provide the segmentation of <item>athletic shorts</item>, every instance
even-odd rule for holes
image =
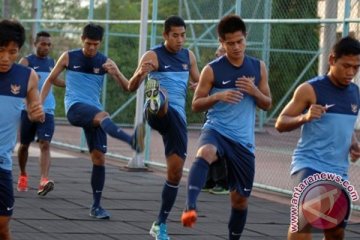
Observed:
[[[96,114],[103,111],[95,107],[87,104],[81,103],[76,103],[71,106],[67,113],[67,119],[73,126],[82,127],[87,141],[89,152],[91,152],[95,149],[100,151],[106,154],[107,146],[107,139],[106,134],[100,126],[93,126],[93,120]]]
[[[188,139],[187,134],[187,128],[186,123],[180,115],[176,110],[169,106],[166,115],[161,118],[154,114],[145,114],[145,117],[148,123],[152,128],[156,130],[162,135],[163,141],[165,148],[165,156],[167,157],[173,154],[177,154],[180,157],[185,160],[187,155],[187,143]]]
[[[0,216],[10,216],[13,214],[14,200],[14,195],[12,181],[12,175],[11,171],[0,168]]]
[[[302,181],[310,176],[321,172],[315,170],[310,168],[303,168],[292,174],[292,178],[294,179],[295,183],[295,187],[299,185]],[[344,221],[340,222],[338,226],[344,228],[346,228],[348,220],[350,216],[350,210],[345,217]],[[350,205],[349,208],[351,207]],[[345,191],[344,189],[343,191]]]
[[[232,140],[222,135],[218,132],[212,129],[203,129],[200,136],[199,141],[199,147],[208,144],[214,145],[217,149],[218,157],[226,160],[226,164],[228,172],[228,177],[229,187],[230,191],[237,191],[241,195],[245,197],[249,197],[253,186],[255,171],[255,155],[248,150],[239,143]]]
[[[45,122],[41,123],[42,122],[32,122],[28,117],[28,113],[24,109],[21,113],[20,135],[20,140],[21,144],[25,144],[28,145],[35,139],[35,135],[40,140],[51,142],[51,140],[53,136],[55,127],[54,120],[54,115],[47,113],[45,115]]]

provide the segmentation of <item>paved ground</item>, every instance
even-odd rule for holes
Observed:
[[[290,177],[290,165],[293,151],[299,138],[299,130],[280,134],[272,127],[267,126],[264,130],[256,132],[256,161],[255,182],[264,186],[290,192],[293,188],[294,184]],[[59,143],[74,146],[80,146],[81,129],[67,124],[61,124],[57,123],[53,143]],[[160,135],[155,131],[151,131],[149,135],[149,160],[152,164],[165,165],[164,150],[162,139]],[[119,157],[120,155],[130,159],[133,155],[133,152],[128,145],[114,138],[108,137],[108,154]],[[189,129],[188,136],[188,147],[187,158],[185,164],[185,169],[189,169],[195,157],[197,148],[197,141],[201,132],[197,129]],[[350,178],[350,182],[359,193],[360,191],[360,160],[355,164],[351,164],[349,174]],[[360,201],[352,203],[360,208]],[[132,133],[133,129],[125,128],[128,133]],[[360,131],[358,131],[358,137],[360,140]]]
[[[111,220],[93,220],[88,214],[92,196],[89,182],[90,178],[91,165],[86,154],[71,152],[53,148],[52,154],[53,158],[52,163],[51,175],[55,182],[55,190],[44,197],[37,197],[36,192],[38,181],[38,168],[37,151],[32,147],[28,167],[31,188],[28,192],[22,193],[15,192],[16,198],[15,208],[11,228],[14,240],[47,240],[51,239],[102,240],[119,239],[117,240],[152,239],[148,234],[149,227],[156,217],[158,212],[160,194],[165,174],[159,169],[152,169],[146,172],[129,172],[117,161],[109,160],[106,171],[107,175],[102,204],[112,215]],[[229,204],[228,196],[217,196],[206,193],[200,194],[199,203],[199,221],[194,229],[183,228],[179,221],[185,200],[185,182],[182,182],[178,198],[168,222],[168,230],[172,240],[186,239],[191,240],[215,240],[226,239]],[[248,219],[242,240],[267,240],[286,239],[289,217],[289,199],[282,196],[270,194],[263,191],[255,190],[250,200]],[[356,216],[349,225],[346,239],[360,239],[360,222]],[[18,171],[17,160],[14,156],[14,188]],[[314,239],[322,239],[318,234]]]

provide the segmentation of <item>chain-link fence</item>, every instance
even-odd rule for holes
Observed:
[[[148,47],[162,42],[162,25],[165,18],[170,15],[180,15],[187,21],[187,46],[195,53],[200,69],[213,58],[218,45],[216,27],[219,18],[227,14],[236,13],[245,20],[248,32],[247,43],[247,53],[264,60],[268,67],[269,81],[273,99],[273,108],[267,113],[259,111],[257,121],[256,183],[260,186],[277,191],[290,192],[292,185],[289,175],[289,168],[292,153],[299,136],[299,131],[280,134],[273,129],[274,120],[291,97],[295,88],[303,82],[317,75],[327,73],[327,58],[331,45],[342,35],[351,35],[359,39],[360,2],[353,0],[330,0],[326,1],[304,0],[300,1],[292,0],[221,0],[217,1],[193,0],[149,0]],[[102,24],[107,29],[102,51],[115,60],[124,74],[130,77],[137,65],[138,53],[141,2],[124,0],[82,1],[75,3],[71,1],[61,1],[39,0],[33,2],[37,11],[31,11],[32,4],[22,5],[16,1],[11,1],[11,6],[7,13],[20,19],[26,27],[29,33],[47,29],[53,36],[54,48],[52,54],[56,57],[65,50],[80,46],[80,34],[82,26],[89,20]],[[106,110],[114,115],[115,121],[124,126],[130,125],[134,122],[135,101],[128,101],[133,95],[120,91],[110,78],[104,87],[103,100]],[[152,139],[148,147],[150,151],[147,162],[164,165],[162,141],[152,132]],[[80,147],[81,140],[73,137],[69,139],[65,126],[59,126],[54,141],[63,145]],[[192,95],[190,91],[187,102],[189,129],[193,126],[199,126],[203,120],[203,115],[191,113],[190,108]],[[130,159],[132,152],[111,140],[110,154]],[[195,155],[198,130],[191,130],[187,169]],[[360,192],[360,165],[352,164],[350,170],[350,180]],[[57,117],[64,117],[64,113],[62,101],[57,101]],[[30,43],[22,49],[24,54],[31,51]],[[58,99],[62,98],[63,90],[55,89]],[[68,5],[63,9],[58,6],[58,2]],[[18,12],[20,6],[30,10]]]

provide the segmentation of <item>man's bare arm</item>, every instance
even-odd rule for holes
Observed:
[[[128,88],[130,92],[137,90],[149,72],[153,71],[158,69],[158,63],[156,54],[152,51],[147,51],[143,56],[140,61],[136,70],[133,75],[129,81],[129,85]]]
[[[50,90],[52,83],[53,85],[57,80],[62,71],[65,69],[68,64],[68,53],[66,52],[64,52],[60,57],[55,66],[45,81],[42,87],[40,95],[40,99],[42,103],[44,102]],[[65,83],[64,81],[64,85],[65,87]]]
[[[30,74],[27,92],[26,102],[27,106],[27,110],[29,119],[32,121],[44,122],[45,120],[45,114],[43,110],[42,105],[40,101],[38,89],[38,79],[37,75],[34,70],[31,70],[31,74]]]

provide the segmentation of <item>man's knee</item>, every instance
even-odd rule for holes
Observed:
[[[182,169],[171,169],[173,170],[168,170],[168,181],[174,184],[179,184],[180,181],[182,177]]]
[[[239,192],[233,191],[231,193],[231,200],[232,208],[239,209],[239,210],[243,210],[247,208],[248,206],[248,197],[243,196],[238,193]]]
[[[91,151],[91,158],[94,165],[103,166],[105,163],[105,154],[102,152],[98,150],[95,149]]]
[[[201,157],[210,163],[211,163],[217,160],[218,156],[217,155],[217,149],[214,145],[210,144],[205,144],[198,149],[197,153],[197,157]]]
[[[181,157],[176,154],[173,154],[167,158],[167,180],[173,184],[174,184],[178,185],[182,177],[184,161]]]
[[[50,143],[51,142],[47,141],[40,140],[39,143],[39,147],[41,151],[41,152],[45,152],[50,151]]]
[[[10,232],[9,225],[10,217],[4,216],[0,216],[0,239],[3,240],[10,240]]]
[[[24,152],[28,151],[29,147],[29,144],[20,144],[18,150],[19,151]]]
[[[104,112],[100,112],[96,114],[93,120],[93,125],[95,126],[99,126],[101,121],[105,118],[110,116],[109,115],[108,113],[103,111]]]
[[[344,238],[344,228],[340,227],[336,227],[336,228],[329,229],[324,231],[325,240],[343,240]]]

